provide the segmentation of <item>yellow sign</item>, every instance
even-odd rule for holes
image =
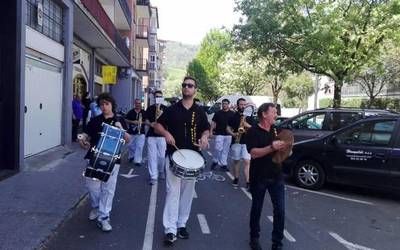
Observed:
[[[104,65],[102,68],[103,84],[116,84],[117,80],[117,68],[116,66]]]

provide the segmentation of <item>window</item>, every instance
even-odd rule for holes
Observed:
[[[295,118],[292,122],[292,128],[296,129],[315,130],[323,130],[324,128],[323,126],[325,117],[325,113],[309,113],[311,114],[306,114],[302,116]]]
[[[348,112],[334,112],[330,113],[329,125],[328,126],[329,130],[334,131],[335,131],[352,123],[363,118],[363,117],[362,113]]]
[[[95,61],[95,74],[98,76],[102,77],[102,67],[104,64],[97,59]]]
[[[395,121],[377,121],[373,122],[368,122],[360,124],[338,135],[337,138],[338,143],[352,145],[358,145],[381,146],[388,146],[395,126]]]
[[[26,25],[27,25],[39,32],[56,41],[56,42],[63,43],[63,12],[62,7],[57,4],[52,0],[26,0],[27,11],[26,12]],[[39,25],[37,19],[37,13],[38,3],[41,3],[43,8],[43,21],[42,25]]]

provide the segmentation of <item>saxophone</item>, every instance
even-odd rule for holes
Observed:
[[[138,131],[138,135],[142,134],[141,133],[142,119],[142,113],[140,112],[138,116],[138,126],[137,127]]]
[[[157,119],[160,117],[163,112],[161,109],[161,104],[156,104],[155,118],[155,122],[157,122]]]
[[[240,123],[238,129],[238,134],[235,139],[235,143],[240,143],[240,140],[242,136],[245,132],[246,131],[245,128],[244,124],[245,120],[246,117],[242,114],[240,118]]]

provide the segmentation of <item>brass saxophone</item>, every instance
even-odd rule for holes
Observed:
[[[138,135],[142,134],[141,133],[142,119],[142,113],[140,112],[138,116],[138,126],[137,127],[138,131]]]
[[[242,136],[245,132],[246,130],[244,125],[245,119],[246,117],[243,115],[241,115],[240,120],[240,122],[238,130],[238,134],[235,139],[235,143],[240,143],[240,140]]]
[[[163,112],[161,109],[161,104],[156,104],[155,118],[155,122],[157,122],[157,119],[160,117]]]

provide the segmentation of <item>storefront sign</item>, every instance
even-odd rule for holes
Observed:
[[[116,66],[104,65],[102,68],[103,84],[116,84],[117,80],[117,68]]]

